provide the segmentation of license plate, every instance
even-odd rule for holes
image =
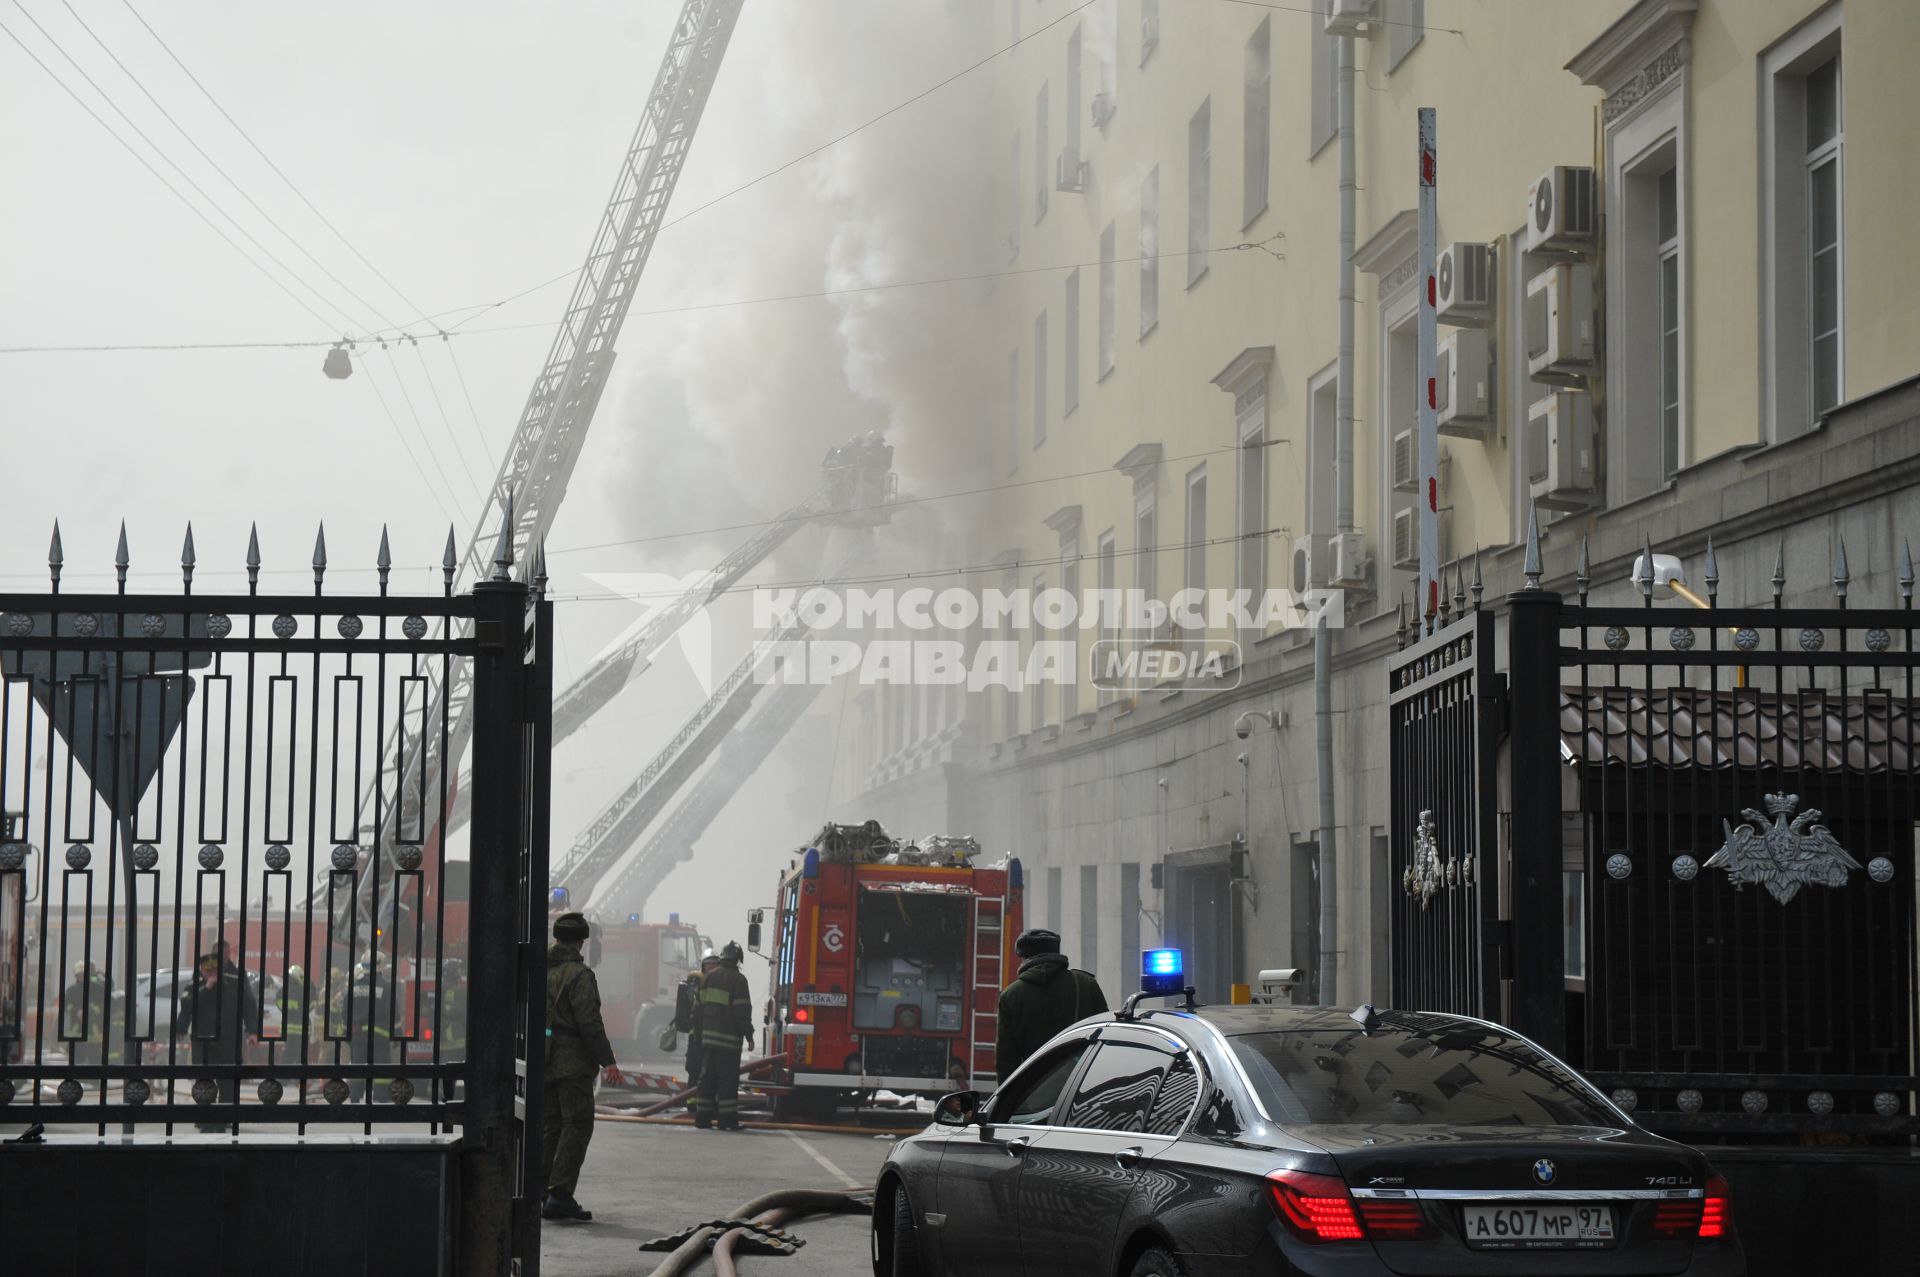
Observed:
[[[1509,1205],[1464,1208],[1464,1237],[1469,1246],[1476,1249],[1541,1250],[1546,1249],[1597,1249],[1611,1246],[1616,1238],[1612,1207],[1602,1205],[1519,1203]]]
[[[834,993],[801,991],[796,996],[796,1006],[846,1007],[848,999],[846,993]]]

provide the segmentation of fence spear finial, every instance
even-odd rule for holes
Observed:
[[[1410,605],[1407,597],[1403,591],[1403,596],[1398,606],[1397,613],[1397,636],[1399,647],[1403,649],[1407,644],[1409,624],[1408,617]]]
[[[1908,540],[1903,537],[1902,560],[1900,572],[1900,586],[1903,600],[1909,607],[1912,602],[1915,579],[1914,565]]]
[[[257,521],[250,526],[249,543],[246,558],[246,565],[250,591],[256,588],[261,564],[261,560],[257,532]]]
[[[1537,502],[1530,502],[1523,569],[1527,590],[1537,590],[1541,588],[1542,565]]]
[[[381,591],[385,593],[388,583],[388,579],[391,567],[391,558],[387,525],[383,524],[381,539],[377,557],[377,566]]]
[[[1850,583],[1850,574],[1843,535],[1836,540],[1836,552],[1833,571],[1833,582],[1837,598],[1844,601],[1847,596]]]
[[[324,520],[318,528],[312,564],[317,591],[322,584],[327,564],[327,558],[324,537]]]
[[[64,561],[63,549],[59,523],[55,518],[48,554],[48,563],[53,591],[58,592]]]
[[[1773,602],[1776,607],[1780,606],[1786,581],[1784,566],[1784,536],[1778,544],[1772,579],[1773,595]]]
[[[502,521],[493,561],[492,581],[510,581],[512,575],[511,571],[514,561],[513,537],[514,533],[514,508],[512,495],[509,491],[504,504]]]
[[[181,559],[181,566],[183,574],[183,583],[190,587],[196,562],[192,528],[190,520],[186,527]]]
[[[1655,579],[1650,536],[1643,536],[1643,551],[1640,561],[1636,566],[1634,578],[1644,598],[1650,601]]]
[[[445,590],[450,594],[458,564],[456,553],[456,544],[454,527],[450,524],[444,548],[442,566]]]
[[[1464,562],[1455,563],[1454,574],[1454,610],[1456,614],[1464,614],[1467,603],[1465,569]]]
[[[1583,534],[1580,542],[1575,572],[1575,579],[1583,605],[1590,590],[1591,576],[1588,537]]]
[[[115,560],[118,591],[124,594],[130,559],[124,518],[121,522]]]
[[[1481,563],[1481,552],[1477,544],[1474,556],[1474,571],[1471,592],[1474,606],[1477,611],[1481,607],[1484,590]]]
[[[1717,590],[1720,579],[1715,551],[1711,535],[1706,540],[1704,571],[1704,580],[1710,600],[1717,599]]]
[[[536,594],[544,595],[548,579],[544,542],[543,538],[536,544],[533,565],[533,587]]]

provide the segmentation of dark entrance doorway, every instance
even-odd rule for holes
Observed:
[[[1226,1003],[1239,965],[1239,937],[1233,908],[1227,847],[1181,853],[1169,858],[1167,905],[1163,944],[1183,950],[1188,979],[1201,1002]]]

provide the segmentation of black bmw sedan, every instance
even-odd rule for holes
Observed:
[[[1295,1273],[1342,1277],[1382,1274],[1677,1274],[1736,1277],[1746,1269],[1731,1223],[1727,1186],[1699,1152],[1646,1132],[1568,1068],[1525,1038],[1491,1023],[1443,1014],[1258,1006],[1146,1011],[1086,1020],[1059,1034],[984,1101],[969,1091],[944,1099],[930,1128],[895,1145],[878,1179],[873,1240],[875,1277],[1189,1277]]]

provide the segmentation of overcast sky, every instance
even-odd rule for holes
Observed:
[[[615,371],[549,543],[556,596],[601,591],[585,574],[709,567],[744,535],[721,533],[579,552],[577,548],[764,518],[805,497],[823,449],[850,434],[915,422],[950,445],[901,454],[904,482],[961,476],[972,459],[971,373],[954,349],[969,295],[932,289],[652,315],[643,312],[979,269],[974,208],[984,74],[954,85],[662,234],[617,347]],[[460,338],[386,351],[361,345],[351,380],[323,379],[321,348],[0,355],[6,499],[0,503],[0,584],[36,589],[53,518],[62,520],[69,589],[110,580],[115,534],[126,519],[137,588],[172,589],[184,526],[194,522],[201,590],[238,588],[249,523],[258,520],[269,583],[299,589],[323,518],[336,582],[371,566],[383,522],[391,527],[397,590],[429,590],[450,519],[463,541],[550,341],[570,279],[477,317]],[[292,181],[404,295],[429,313],[499,299],[578,267],[655,73],[677,2],[336,4],[313,8],[136,0],[133,7]],[[193,201],[207,206],[80,77],[63,50],[224,210],[326,297],[323,325],[254,268],[149,173],[9,38],[0,43],[0,346],[311,341],[359,330],[416,315],[300,204],[119,0],[5,0],[0,21]],[[972,63],[989,50],[988,9],[962,0],[753,0],[746,6],[671,209],[681,213],[766,173]],[[671,657],[556,757],[555,846],[562,847],[701,699],[684,663]],[[738,930],[738,870],[770,876],[779,860],[764,843],[797,844],[776,775],[777,820],[717,826],[712,871],[675,879],[670,907]],[[562,682],[634,618],[627,603],[562,603]],[[127,71],[301,247],[280,236],[169,124]],[[819,538],[800,538],[784,566],[797,571]],[[211,209],[208,215],[257,259],[265,255]]]

